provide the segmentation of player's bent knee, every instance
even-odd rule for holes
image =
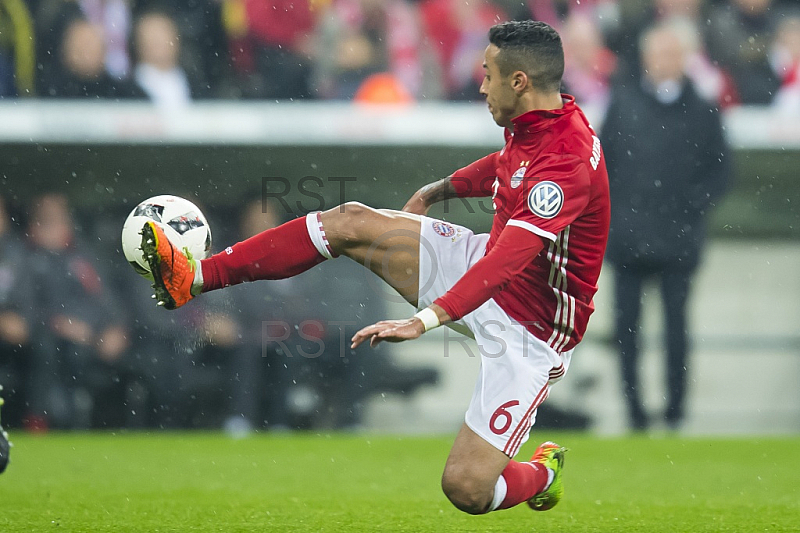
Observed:
[[[492,491],[483,486],[470,476],[463,472],[453,471],[456,469],[446,469],[442,478],[442,490],[454,506],[460,510],[469,514],[483,514],[487,512],[491,503],[492,495]]]

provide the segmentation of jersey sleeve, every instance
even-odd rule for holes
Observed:
[[[517,227],[506,227],[501,233],[495,246],[482,258],[478,261],[456,282],[452,288],[434,302],[447,312],[452,320],[457,320],[476,309],[505,288],[510,281],[530,264],[544,247],[543,239]]]
[[[454,172],[450,177],[451,182],[455,189],[457,196],[462,197],[486,197],[492,195],[491,187],[497,174],[496,167],[496,159],[499,152],[495,152],[484,157]]]
[[[569,225],[581,214],[588,204],[591,190],[588,165],[576,156],[552,156],[544,164],[538,165],[529,171],[530,176],[524,179],[522,192],[507,225],[522,228],[548,240],[555,241],[556,235]]]

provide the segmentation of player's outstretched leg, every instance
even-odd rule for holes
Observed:
[[[320,221],[334,254],[346,256],[368,268],[384,280],[411,304],[416,306],[420,283],[419,279],[421,218],[417,215],[389,209],[374,209],[359,203],[351,202],[320,214]]]
[[[147,223],[142,232],[142,248],[154,277],[154,287],[159,304],[169,309],[180,307],[200,293],[249,281],[282,279],[299,274],[321,262],[342,255],[358,261],[378,274],[412,304],[416,304],[419,282],[420,218],[416,215],[389,210],[377,210],[352,201],[322,213],[312,213],[261,233],[205,260],[195,261],[169,241],[156,224]]]
[[[495,510],[508,509],[526,501],[533,510],[545,511],[556,505],[563,495],[563,485],[561,477],[566,449],[552,442],[546,442],[539,446],[529,462],[511,461],[505,454],[464,425],[458,435],[448,458],[442,478],[442,487],[445,494],[458,509],[471,514],[481,514]]]

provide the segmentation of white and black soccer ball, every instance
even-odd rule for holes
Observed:
[[[135,207],[128,216],[124,224],[121,237],[123,253],[136,272],[148,279],[152,279],[149,266],[143,255],[141,248],[141,232],[145,222],[152,221],[159,225],[173,244],[188,251],[196,259],[204,259],[210,255],[212,242],[211,231],[206,218],[197,206],[184,198],[171,195],[160,195],[145,200]]]

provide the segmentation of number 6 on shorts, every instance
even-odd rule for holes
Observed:
[[[520,402],[516,400],[512,400],[503,404],[495,410],[490,419],[489,424],[490,429],[494,434],[501,435],[505,433],[510,427],[512,423],[512,415],[506,410],[512,407],[518,406]],[[497,427],[497,422],[500,417],[504,419],[502,427]]]

